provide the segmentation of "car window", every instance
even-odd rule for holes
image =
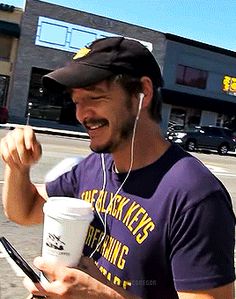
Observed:
[[[222,130],[217,128],[213,128],[213,134],[216,136],[220,136],[224,135]]]
[[[184,126],[180,125],[176,125],[175,127],[174,125],[174,130],[180,130],[184,129]]]
[[[229,137],[232,137],[233,135],[232,131],[224,129],[225,130],[223,130],[225,135]]]
[[[210,128],[205,128],[205,131],[207,135],[211,135],[212,137],[212,135],[216,136],[220,134],[219,133],[216,129],[215,131],[215,128],[214,128],[208,127]]]
[[[213,136],[225,136],[232,137],[232,133],[231,131],[220,127],[202,127],[202,129],[204,128],[205,134]]]

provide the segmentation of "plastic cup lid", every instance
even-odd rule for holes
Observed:
[[[89,203],[83,200],[77,198],[67,197],[50,197],[44,205],[43,210],[45,214],[49,215],[53,215],[59,217],[61,216],[62,218],[67,217],[71,217],[80,218],[81,220],[85,219],[89,219],[93,218],[93,214],[92,205]]]

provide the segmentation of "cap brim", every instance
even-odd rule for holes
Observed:
[[[58,69],[44,76],[42,80],[43,85],[47,90],[54,91],[58,91],[58,87],[61,91],[66,88],[80,88],[89,86],[99,82],[115,74],[109,70],[104,69],[96,67],[91,65],[85,64],[79,64],[75,63]]]

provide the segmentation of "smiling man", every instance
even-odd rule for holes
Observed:
[[[128,112],[132,106],[129,99],[125,93],[125,92],[120,89],[118,84],[114,84],[116,79],[112,77],[107,81],[103,81],[92,88],[76,89],[72,89],[71,94],[72,99],[77,108],[76,111],[77,118],[81,121],[87,130],[91,141],[90,146],[93,151],[98,152],[114,152],[119,145],[121,144],[120,139],[124,139],[128,140],[132,134],[137,107],[133,106],[133,115]],[[92,112],[96,109],[96,115]],[[122,114],[122,120],[119,118]],[[114,82],[110,81],[114,79]]]
[[[26,278],[25,285],[32,294],[65,299],[84,298],[213,299],[234,299],[233,283],[235,278],[234,265],[234,236],[235,220],[230,197],[222,184],[198,160],[175,145],[170,144],[161,134],[160,127],[161,115],[161,103],[160,90],[163,84],[160,69],[153,55],[139,42],[121,37],[112,37],[98,40],[79,51],[68,65],[50,73],[43,78],[43,85],[54,93],[59,90],[69,92],[76,107],[76,117],[86,128],[90,137],[90,146],[93,153],[77,164],[69,171],[40,187],[36,187],[30,180],[30,167],[41,157],[41,146],[31,128],[16,129],[1,140],[1,152],[3,160],[6,164],[3,202],[6,215],[15,222],[26,225],[43,222],[42,206],[47,198],[53,196],[67,196],[81,198],[91,203],[94,209],[94,219],[89,228],[84,248],[84,255],[77,270],[48,262],[39,257],[35,261],[35,265],[49,277],[51,282],[43,289]]]

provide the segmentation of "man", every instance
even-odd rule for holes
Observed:
[[[1,153],[6,165],[3,201],[6,215],[15,222],[26,225],[43,222],[42,207],[48,196],[71,196],[81,198],[92,203],[96,219],[91,223],[85,243],[84,254],[78,269],[71,269],[50,263],[40,258],[35,259],[35,265],[53,281],[43,289],[26,279],[25,285],[31,293],[56,298],[100,298],[217,299],[233,299],[234,265],[234,230],[235,220],[229,195],[220,182],[196,159],[178,147],[167,142],[160,133],[160,102],[159,89],[163,85],[159,67],[151,53],[138,42],[120,37],[113,37],[95,41],[91,46],[80,50],[70,64],[43,77],[43,84],[47,89],[55,92],[67,90],[76,106],[76,116],[87,130],[90,137],[90,146],[94,153],[89,156],[69,171],[53,181],[40,188],[31,183],[29,174],[31,165],[39,160],[41,153],[41,147],[31,128],[17,129],[4,138],[1,143]]]

